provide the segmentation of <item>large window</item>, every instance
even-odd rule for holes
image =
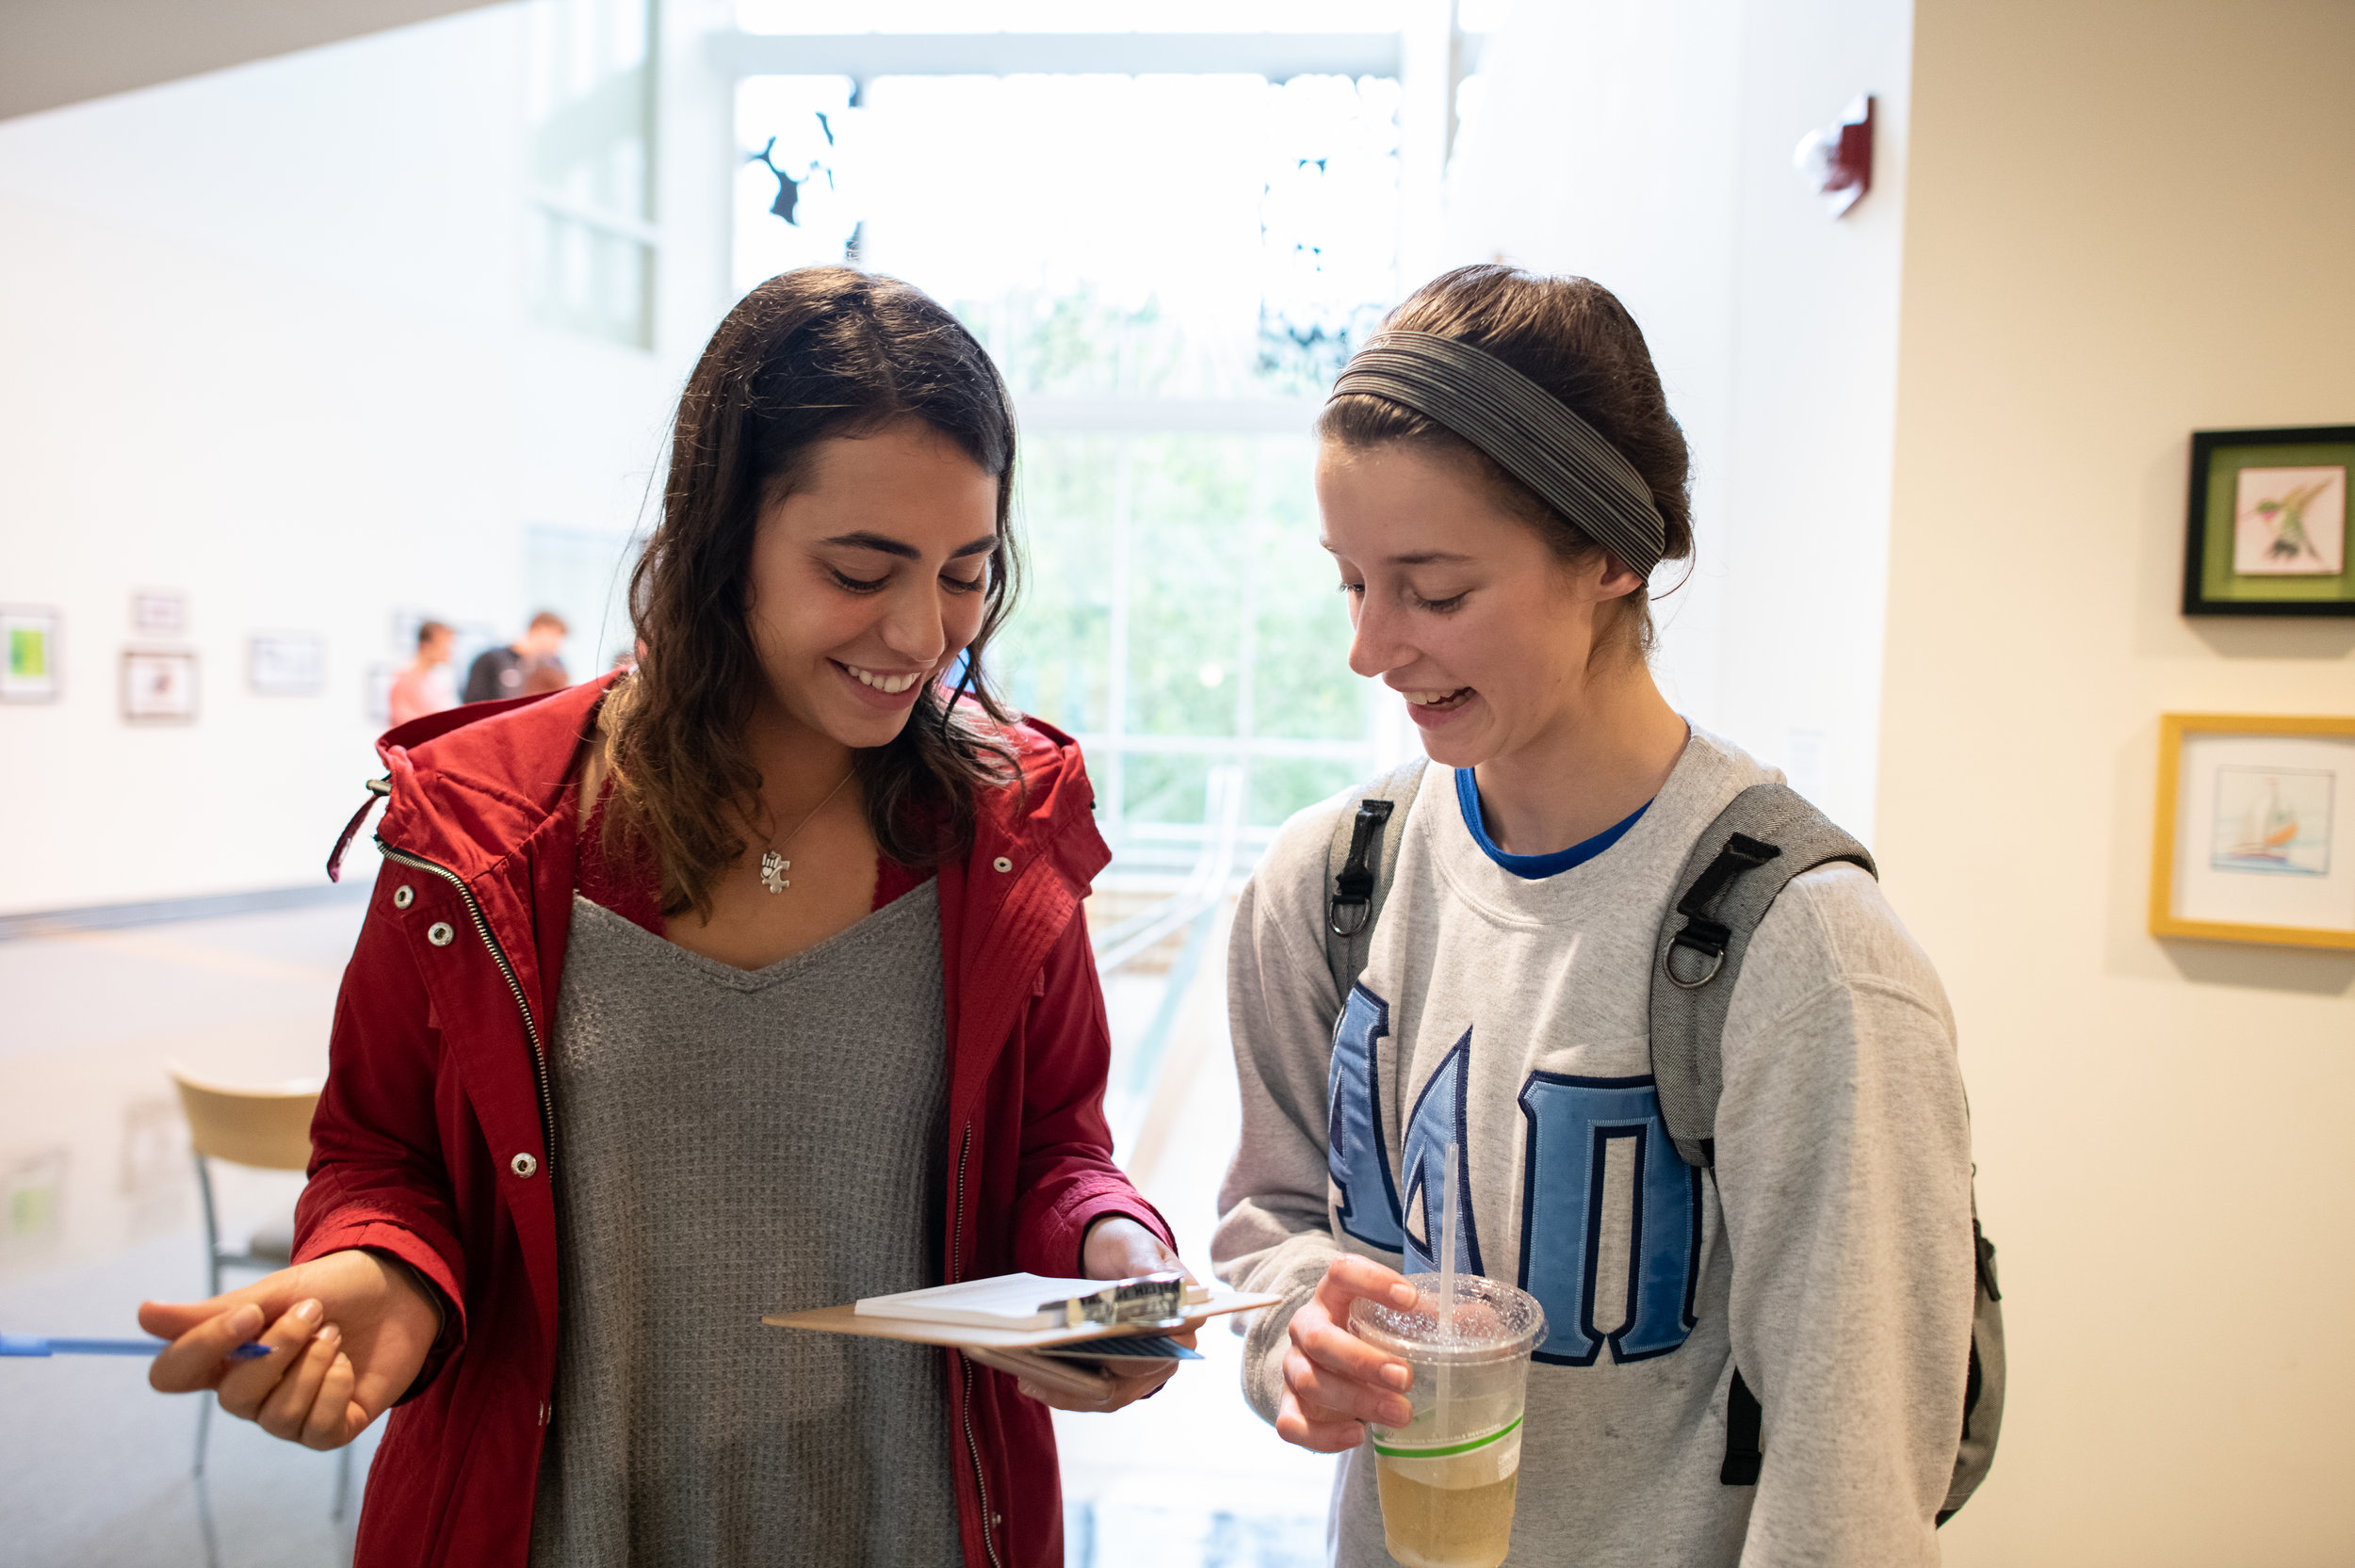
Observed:
[[[1231,884],[1286,816],[1372,770],[1373,692],[1346,671],[1347,619],[1335,571],[1317,542],[1309,428],[1331,375],[1396,294],[1400,203],[1398,35],[921,34],[920,26],[973,26],[966,8],[894,0],[860,9],[860,23],[906,32],[840,37],[792,0],[742,0],[808,35],[736,40],[739,57],[804,74],[749,73],[739,90],[735,281],[742,288],[788,267],[850,259],[916,283],[955,309],[991,350],[1017,399],[1022,446],[1015,508],[1029,559],[1021,606],[991,655],[995,676],[1013,703],[1081,737],[1098,790],[1098,821],[1115,849],[1090,915],[1113,1039],[1105,1107],[1124,1165],[1202,1259],[1219,1171],[1236,1138],[1216,959]],[[1112,1422],[1061,1418],[1067,1557],[1076,1568],[1141,1563],[1296,1568],[1320,1560],[1329,1463],[1275,1441],[1234,1396],[1238,1342],[1221,1327],[1203,1338],[1213,1366],[1188,1369],[1157,1402]],[[1098,27],[1161,23],[1172,7],[1013,0],[988,8],[991,25]],[[1271,0],[1257,25],[1380,26],[1360,6]],[[1180,24],[1242,26],[1240,7],[1214,0]]]
[[[1395,32],[1414,0],[1188,0],[1182,5],[1166,0],[866,0],[853,8],[834,0],[736,0],[738,24],[753,33],[813,34],[867,32],[966,34],[984,29],[1018,32],[1155,31],[1247,32],[1335,29]]]
[[[1368,693],[1345,670],[1346,620],[1331,567],[1315,542],[1308,430],[1322,387],[1396,290],[1397,168],[1394,81],[1321,73],[1283,81],[1236,74],[767,76],[742,85],[739,129],[750,155],[739,190],[736,262],[740,287],[790,266],[851,258],[917,283],[957,310],[996,356],[1020,405],[1024,448],[1016,504],[1031,559],[1022,607],[993,655],[997,678],[1015,703],[1081,736],[1098,778],[1102,818],[1127,877],[1180,876],[1213,834],[1211,778],[1226,771],[1246,843],[1370,767]]]
[[[657,244],[653,169],[655,98],[653,0],[531,0],[528,108],[532,127],[531,267],[535,313],[550,323],[637,348],[652,348]]]

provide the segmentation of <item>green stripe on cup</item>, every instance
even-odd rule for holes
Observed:
[[[1372,1445],[1378,1455],[1408,1459],[1434,1459],[1456,1455],[1474,1450],[1497,1442],[1516,1431],[1524,1418],[1517,1417],[1512,1423],[1493,1432],[1458,1444],[1426,1447],[1410,1447],[1389,1446],[1376,1439]]]

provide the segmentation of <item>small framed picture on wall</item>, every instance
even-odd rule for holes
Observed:
[[[249,640],[248,684],[254,694],[268,696],[314,696],[323,691],[325,684],[325,648],[323,639],[309,633],[266,632],[253,634]]]
[[[2350,471],[2355,471],[2355,426],[2194,432],[2192,443],[2183,613],[2190,616],[2355,616],[2355,579],[2348,543]]]
[[[368,665],[364,680],[363,694],[364,718],[382,729],[389,724],[391,689],[402,668],[387,662]]]
[[[187,597],[176,590],[137,590],[132,596],[132,623],[134,631],[143,636],[174,637],[185,635],[188,629],[188,612]]]
[[[2355,950],[2355,717],[2291,717],[2168,714],[2161,716],[2157,811],[2150,914],[2152,935]]]
[[[59,618],[57,609],[48,606],[0,606],[0,701],[32,703],[55,702],[59,692]]]
[[[197,655],[186,650],[126,650],[122,655],[122,716],[126,722],[140,724],[193,723],[197,718],[199,691]]]

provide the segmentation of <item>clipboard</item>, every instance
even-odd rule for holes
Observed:
[[[954,1349],[973,1361],[1047,1389],[1085,1399],[1103,1394],[1111,1374],[1087,1370],[1088,1362],[1042,1352],[1112,1339],[1159,1335],[1194,1329],[1210,1317],[1275,1305],[1281,1295],[1235,1292],[1221,1285],[1211,1287],[1205,1298],[1185,1302],[1183,1320],[1156,1319],[1129,1322],[1082,1321],[1044,1328],[1015,1329],[861,1314],[854,1302],[791,1314],[764,1316],[761,1322],[772,1327],[891,1339]]]
[[[1172,1332],[1168,1323],[1160,1320],[1122,1324],[1092,1321],[1033,1329],[1009,1329],[860,1314],[853,1302],[792,1314],[763,1316],[762,1323],[773,1327],[896,1339],[962,1350],[1034,1350],[1073,1345],[1089,1340]],[[1193,1329],[1208,1318],[1278,1304],[1281,1295],[1238,1292],[1213,1285],[1205,1300],[1187,1303],[1182,1326]]]

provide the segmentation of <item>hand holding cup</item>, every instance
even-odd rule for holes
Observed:
[[[1314,1294],[1296,1311],[1291,1322],[1276,1430],[1282,1439],[1312,1451],[1331,1453],[1352,1450],[1363,1441],[1366,1422],[1404,1425],[1413,1414],[1405,1394],[1412,1384],[1412,1369],[1402,1360],[1380,1351],[1352,1333],[1348,1326],[1352,1305],[1361,1298],[1401,1310],[1412,1310],[1421,1296],[1414,1285],[1396,1271],[1362,1256],[1343,1255],[1333,1260]]]

